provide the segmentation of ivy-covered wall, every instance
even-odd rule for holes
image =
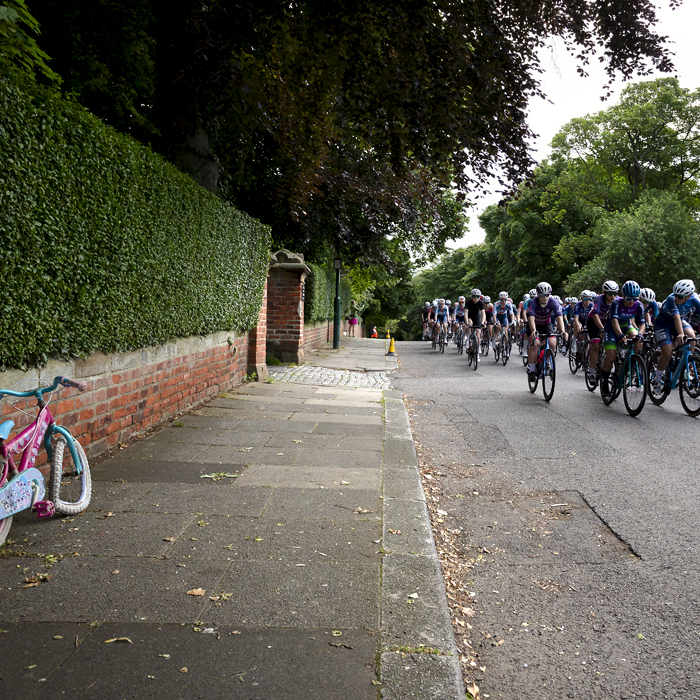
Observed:
[[[245,329],[256,326],[268,267],[270,236],[268,227],[227,205],[140,143],[107,127],[85,109],[50,90],[7,75],[0,80],[0,366],[22,367],[43,362],[51,355],[84,356],[96,350],[114,352],[160,344],[174,338],[234,329]]]
[[[306,279],[304,310],[304,324],[314,324],[327,319],[332,319],[334,315],[335,285],[335,270],[328,264],[321,265],[312,263],[306,263],[312,272]],[[341,319],[350,313],[351,292],[349,284],[341,278],[340,287],[341,309]]]

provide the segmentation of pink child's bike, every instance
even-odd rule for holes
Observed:
[[[8,534],[14,514],[27,509],[35,508],[39,518],[51,517],[55,513],[69,515],[79,513],[87,509],[91,498],[91,476],[87,458],[82,447],[73,437],[68,429],[56,424],[48,406],[52,394],[59,386],[76,388],[82,392],[87,388],[85,382],[80,383],[60,376],[55,378],[52,385],[25,392],[0,390],[0,399],[5,396],[20,398],[36,398],[40,410],[33,422],[10,440],[8,435],[15,424],[10,420],[0,423],[0,545],[4,542]],[[44,500],[46,490],[43,474],[34,466],[42,440],[51,464],[49,486],[51,500]],[[15,463],[14,456],[22,454],[18,468]],[[49,394],[48,401],[44,400],[44,394]]]

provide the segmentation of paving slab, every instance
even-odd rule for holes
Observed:
[[[248,446],[244,445],[220,446],[209,446],[199,456],[198,461],[211,464],[229,464],[234,465],[257,464],[293,464],[300,454],[300,448],[277,448]]]
[[[295,700],[327,700],[330,691],[337,700],[375,700],[377,696],[373,658],[376,641],[364,631],[347,630],[342,633],[345,646],[339,645],[331,629],[302,630],[284,629],[217,627],[215,634],[194,633],[192,626],[121,623],[106,623],[96,628],[70,656],[60,664],[51,678],[51,687],[44,687],[38,698],[155,697],[199,699],[224,697],[236,700],[269,700],[274,697]],[[104,644],[104,639],[131,638],[133,643]],[[13,698],[27,697],[13,694]]]
[[[289,433],[275,433],[265,444],[269,447],[285,447],[293,445],[305,448],[316,448],[365,451],[379,453],[380,460],[383,447],[383,439],[381,435],[367,436],[346,436],[339,434],[306,434],[297,436]]]
[[[206,519],[207,525],[202,527],[195,522],[181,534],[167,551],[166,557],[180,562],[184,554],[196,559],[216,559],[266,562],[272,560],[296,563],[351,562],[359,561],[379,564],[381,557],[376,541],[381,537],[381,524],[377,522],[338,522],[297,520],[253,519],[235,518],[227,519],[220,516],[211,516]]]
[[[128,457],[129,453],[125,452],[120,456],[106,461],[95,467],[91,467],[92,478],[96,481],[104,480],[113,482],[118,480],[153,483],[181,483],[202,484],[201,476],[205,474],[216,473],[224,471],[221,462],[214,463],[179,461],[165,461],[158,459],[142,459]],[[233,472],[239,471],[245,467],[244,463],[237,465]],[[204,450],[209,449],[206,445],[200,445]]]
[[[267,516],[278,519],[289,518],[344,520],[381,520],[382,502],[378,491],[373,490],[347,489],[314,489],[284,488],[276,489],[266,511]]]
[[[378,630],[379,624],[380,563],[363,563],[309,562],[305,564],[281,561],[254,562],[234,561],[221,581],[221,590],[236,592],[232,598],[219,606],[210,601],[200,618],[204,623],[231,624],[243,626],[259,626],[297,628],[331,627],[338,630],[353,629]]]
[[[187,596],[186,591],[201,588],[211,592],[217,588],[230,563],[211,560],[183,560],[184,566],[179,566],[172,560],[132,557],[71,557],[62,559],[49,570],[50,579],[33,588],[21,590],[8,598],[0,599],[0,620],[17,621],[24,619],[40,622],[135,621],[185,622],[192,623],[200,618],[205,605],[204,597]],[[0,568],[5,568],[7,560],[0,560]]]
[[[340,421],[335,421],[331,422],[324,420],[317,423],[314,427],[313,433],[318,434],[360,435],[372,437],[382,437],[384,433],[384,429],[382,425],[371,425],[354,423],[352,424]]]
[[[343,485],[344,490],[359,490],[379,489],[381,482],[381,472],[377,469],[358,469],[335,467],[314,467],[263,465],[250,465],[237,480],[237,487],[261,486],[303,488],[309,489],[332,488]]]
[[[164,442],[173,443],[192,443],[210,445],[243,445],[264,446],[274,433],[268,432],[242,431],[233,429],[229,430],[202,429],[182,428],[168,428],[155,433],[150,439],[151,444]]]
[[[366,468],[381,469],[382,465],[381,453],[376,451],[343,450],[338,448],[313,448],[301,447],[294,461],[294,466],[334,466],[340,468]]]
[[[207,479],[195,484],[173,483],[126,482],[117,483],[102,481],[93,481],[93,497],[88,512],[98,511],[111,512],[182,513],[222,514],[234,517],[260,517],[272,496],[273,489],[262,485],[243,485],[232,479],[224,478],[218,481]]]

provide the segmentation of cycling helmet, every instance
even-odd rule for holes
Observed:
[[[426,301],[424,305],[425,307],[429,307],[431,306],[431,302],[427,301]]]
[[[508,293],[504,291],[503,291],[499,293],[499,299],[502,300],[507,300],[508,298]]]
[[[445,299],[443,298],[438,299],[439,303],[444,305],[445,303]]]
[[[630,280],[623,285],[622,291],[622,295],[625,297],[639,298],[641,290],[639,285],[636,281]]]
[[[432,304],[432,305],[434,308],[438,306],[438,301],[436,300],[434,300]]]
[[[523,301],[526,301],[530,299],[530,295],[528,294],[524,294],[523,297]]]
[[[537,289],[535,288],[531,289],[528,294],[529,298],[533,298],[537,296]]]
[[[535,292],[537,296],[542,295],[550,295],[552,291],[552,288],[550,284],[546,282],[542,282],[537,285]]]
[[[484,299],[484,303],[489,304],[487,303],[491,303],[491,298],[489,296],[485,296]]]
[[[684,279],[679,281],[674,285],[672,294],[685,297],[686,296],[690,296],[695,290],[695,286],[693,281],[689,279]]]
[[[461,303],[465,302],[465,297],[463,296],[459,296],[458,301]]]
[[[615,281],[609,280],[604,283],[602,288],[604,294],[609,293],[613,293],[617,294],[619,291],[619,285]]]
[[[640,298],[643,302],[648,303],[656,300],[655,296],[655,292],[650,288],[642,288],[640,291]]]
[[[555,300],[556,300],[561,306],[562,302],[561,298],[557,295],[552,295]]]
[[[450,300],[446,300],[445,303],[447,306],[451,306],[451,302]]]
[[[571,297],[571,299],[570,303],[573,305],[577,304],[579,301],[580,300],[576,297]]]
[[[471,296],[474,297],[474,296],[481,297],[481,291],[477,288],[475,288],[471,290]]]

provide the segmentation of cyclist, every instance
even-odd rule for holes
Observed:
[[[537,285],[536,291],[537,298],[530,301],[527,312],[530,333],[529,337],[528,360],[528,374],[530,379],[535,379],[535,366],[540,343],[538,334],[549,334],[553,332],[552,318],[555,320],[558,329],[563,335],[564,327],[561,309],[558,303],[551,295],[552,289],[550,283],[542,282]],[[556,348],[556,338],[550,338],[549,343],[552,348]]]
[[[609,376],[616,357],[619,344],[626,344],[628,338],[632,339],[636,338],[635,351],[639,352],[641,348],[641,338],[645,330],[644,306],[639,300],[641,290],[639,284],[635,281],[629,280],[622,286],[622,296],[614,299],[610,304],[604,327],[604,340],[605,358],[603,363],[601,381],[601,390],[610,393]]]
[[[599,358],[601,335],[604,330],[604,323],[611,303],[617,297],[619,290],[619,286],[615,281],[609,280],[603,283],[603,293],[597,296],[593,303],[593,307],[589,313],[587,321],[587,328],[590,345],[589,368],[589,378],[594,381],[598,381],[597,370],[597,366]]]
[[[573,312],[573,327],[574,337],[578,340],[583,325],[587,323],[588,316],[592,308],[592,301],[596,295],[591,290],[583,290],[581,293],[581,300],[575,304]]]
[[[672,356],[673,348],[681,342],[684,336],[695,338],[695,334],[690,325],[684,318],[688,316],[694,311],[700,311],[700,300],[695,292],[695,286],[693,280],[685,279],[677,282],[673,287],[673,291],[660,306],[658,315],[655,320],[655,338],[661,352],[654,377],[652,381],[656,387],[661,387],[664,373]]]
[[[508,343],[508,335],[509,327],[514,321],[515,311],[512,304],[508,299],[508,295],[506,291],[499,293],[499,300],[494,307],[495,325],[493,341],[493,347],[495,348],[497,339],[501,332],[501,328],[504,335],[504,342]]]
[[[446,306],[444,297],[438,300],[438,305],[436,311],[436,320],[435,324],[434,335],[437,335],[441,329],[445,331],[445,337],[447,337],[448,328],[450,321],[450,315],[448,307]]]
[[[640,299],[645,305],[645,319],[648,327],[653,327],[655,319],[659,312],[659,306],[656,301],[655,292],[650,288],[641,288]]]
[[[484,307],[485,315],[485,321],[491,335],[493,334],[493,326],[495,322],[494,306],[491,300],[490,296],[483,296]]]
[[[477,339],[477,345],[480,353],[481,330],[486,320],[485,305],[482,299],[481,291],[477,288],[471,289],[470,299],[466,302],[467,320],[468,326],[473,328]]]
[[[453,335],[456,343],[456,339],[458,328],[466,323],[465,313],[466,315],[465,296],[460,296],[455,304],[452,316],[453,320]]]
[[[422,339],[426,341],[427,333],[430,321],[431,311],[431,302],[427,301],[424,305],[421,311],[422,323],[423,330]]]

